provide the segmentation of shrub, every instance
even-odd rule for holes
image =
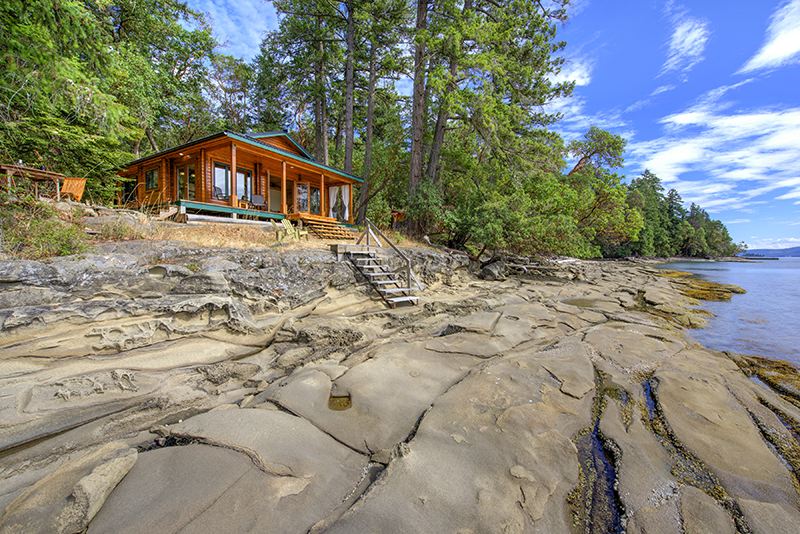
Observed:
[[[39,259],[48,257],[70,255],[86,251],[89,247],[82,228],[75,223],[61,220],[53,208],[36,200],[24,188],[14,188],[0,192],[0,249],[16,258]]]

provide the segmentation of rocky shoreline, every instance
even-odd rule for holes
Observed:
[[[0,263],[0,532],[278,532],[282,533],[681,532],[796,532],[800,527],[800,389],[793,366],[705,349],[693,341],[687,328],[705,324],[697,298],[724,298],[739,287],[701,286],[680,275],[666,275],[646,264],[580,261],[557,263],[519,259],[481,271],[464,257],[408,249],[425,289],[419,306],[389,310],[347,263],[338,263],[327,249],[204,249],[143,241],[106,245],[79,257]]]

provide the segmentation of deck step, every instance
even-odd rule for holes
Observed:
[[[346,252],[351,255],[368,255],[375,256],[376,252],[375,251],[363,250],[354,250]]]
[[[381,285],[394,283],[397,284],[401,283],[405,283],[405,281],[403,280],[374,280],[371,282],[375,285]]]

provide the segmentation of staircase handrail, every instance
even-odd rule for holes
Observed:
[[[359,238],[356,244],[360,244],[365,235],[367,238],[367,247],[374,246],[370,244],[370,235],[377,241],[377,247],[383,248],[378,239],[373,232],[377,233],[406,263],[406,272],[409,289],[411,289],[411,279],[415,282],[418,290],[424,290],[422,285],[411,268],[411,259],[404,253],[387,237],[367,218],[365,218],[366,225],[366,229]]]

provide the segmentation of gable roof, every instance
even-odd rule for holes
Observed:
[[[290,144],[294,146],[310,160],[316,162],[317,160],[308,152],[293,138],[285,131],[276,131],[272,132],[260,132],[247,134],[247,136],[260,141],[264,139],[268,139],[278,137],[283,137],[290,142]]]
[[[319,168],[330,171],[363,184],[363,179],[339,169],[318,162],[298,143],[285,132],[265,132],[253,134],[246,134],[229,131],[222,131],[208,136],[143,157],[124,164],[119,167],[128,167],[145,161],[162,157],[170,153],[181,151],[196,145],[222,137],[226,137],[237,140],[267,151],[305,161]],[[294,146],[298,148],[301,154],[286,150],[268,142],[267,138],[283,136]],[[260,136],[260,139],[253,136]]]

